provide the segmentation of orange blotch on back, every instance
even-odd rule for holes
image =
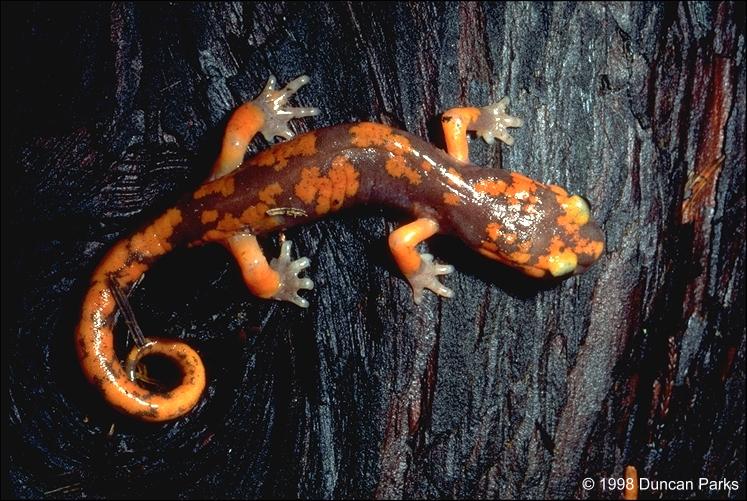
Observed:
[[[507,183],[501,180],[486,179],[482,179],[474,184],[473,187],[477,192],[481,193],[485,193],[492,196],[496,196],[501,195],[505,192],[507,187]]]
[[[299,199],[310,206],[316,200],[315,212],[320,215],[339,209],[347,198],[355,196],[359,188],[359,173],[345,156],[338,156],[333,159],[329,170],[326,176],[322,175],[318,167],[302,168],[299,182],[295,185],[294,192]]]
[[[399,134],[393,133],[392,128],[381,124],[365,122],[352,126],[349,130],[352,136],[352,144],[362,148],[373,146],[382,146],[388,150],[396,154],[401,154],[411,151],[411,143],[407,138]]]
[[[229,213],[226,213],[216,226],[216,229],[226,232],[233,232],[243,228],[243,226],[240,220]]]
[[[318,187],[317,187],[320,177],[320,171],[318,167],[302,168],[300,181],[295,185],[295,195],[306,204],[311,204],[316,194]]]
[[[391,134],[392,130],[391,128],[382,124],[366,122],[352,126],[349,130],[353,137],[352,140],[353,145],[364,148],[371,146],[382,145]]]
[[[501,227],[500,223],[493,222],[488,224],[486,228],[486,232],[491,241],[496,241],[500,233]]]
[[[460,199],[456,194],[452,193],[443,193],[443,200],[445,204],[451,205],[455,206],[460,204]]]
[[[561,227],[564,231],[570,238],[577,239],[579,238],[579,226],[576,222],[573,216],[567,214],[563,214],[557,217],[556,221],[559,227]]]
[[[268,216],[267,213],[270,207],[264,202],[260,202],[249,207],[243,211],[240,217],[240,221],[245,224],[250,226],[255,231],[265,231],[274,229],[281,225],[281,219],[276,216]]]
[[[537,268],[548,270],[555,277],[561,276],[571,272],[577,265],[577,257],[575,253],[566,247],[561,238],[554,236],[547,248],[547,252],[539,257],[536,264]]]
[[[539,256],[537,263],[537,267],[544,269],[549,269],[550,263],[549,259],[554,255],[558,255],[564,249],[564,245],[562,240],[558,237],[554,236],[551,241],[547,249],[545,254]]]
[[[333,210],[339,209],[346,198],[355,196],[359,188],[359,174],[352,164],[343,156],[338,156],[333,159],[328,175],[332,183],[332,196],[330,204]]]
[[[225,176],[201,186],[194,194],[194,199],[199,199],[212,194],[220,194],[225,197],[226,197],[234,193],[235,188],[233,176]]]
[[[310,132],[294,139],[274,146],[256,155],[249,161],[249,165],[260,166],[272,166],[276,171],[280,171],[287,166],[289,160],[294,157],[301,156],[310,156],[317,153],[316,140],[316,133]]]
[[[212,229],[205,232],[202,238],[203,241],[207,242],[224,240],[232,236],[235,233],[232,231],[224,231]]]
[[[276,182],[267,186],[259,192],[258,197],[260,201],[268,205],[276,205],[275,197],[283,192],[281,185]]]
[[[201,213],[201,222],[204,224],[210,223],[216,221],[220,213],[216,210],[206,210]]]
[[[416,170],[408,166],[403,156],[394,156],[386,161],[385,168],[389,175],[395,178],[399,178],[403,177],[409,181],[412,185],[418,185],[422,182],[421,175]]]
[[[515,198],[519,200],[526,200],[536,191],[539,186],[537,182],[525,176],[518,173],[512,172],[511,174],[511,183],[506,188],[505,192],[506,196]]]

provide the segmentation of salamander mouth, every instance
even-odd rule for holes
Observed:
[[[529,265],[518,264],[495,252],[484,248],[479,248],[478,251],[485,256],[493,260],[497,261],[510,267],[518,270],[529,276],[537,278],[545,277],[547,274],[546,270]]]

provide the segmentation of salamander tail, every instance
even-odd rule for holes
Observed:
[[[118,291],[127,292],[156,259],[171,249],[170,238],[175,228],[181,221],[181,213],[176,209],[171,209],[141,231],[117,243],[106,255],[96,269],[83,303],[82,314],[76,333],[76,348],[83,372],[91,383],[98,387],[107,401],[123,413],[134,416],[146,421],[164,421],[177,418],[189,412],[199,400],[205,387],[205,369],[200,357],[192,348],[181,342],[155,338],[145,339],[141,346],[136,346],[130,353],[124,366],[116,355],[113,331],[114,318],[118,308],[115,296]],[[156,393],[138,384],[135,370],[141,358],[154,355],[162,356],[173,362],[182,373],[182,379],[177,387],[165,393]]]

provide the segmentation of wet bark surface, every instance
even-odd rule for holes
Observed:
[[[696,480],[695,490],[641,492],[642,497],[745,497],[745,8],[734,3],[652,4],[297,4],[235,5],[177,4],[3,5],[2,137],[4,426],[3,435],[4,497],[156,497],[619,498],[619,492],[601,489],[600,478],[622,476],[626,464],[650,480]],[[151,271],[130,298],[145,334],[181,338],[200,351],[208,371],[208,391],[194,413],[167,425],[145,425],[111,411],[82,378],[71,343],[88,277],[107,248],[201,182],[208,173],[229,110],[258,94],[270,73],[283,83],[304,72],[312,78],[294,102],[321,107],[321,116],[292,123],[297,132],[350,121],[373,120],[400,127],[440,145],[437,115],[452,106],[485,105],[509,95],[511,112],[526,119],[513,147],[496,148],[472,141],[472,160],[488,169],[500,166],[587,196],[606,234],[607,252],[589,273],[552,285],[519,276],[472,253],[458,241],[434,238],[428,249],[458,270],[444,280],[457,296],[447,301],[429,295],[419,307],[386,252],[386,236],[403,220],[376,207],[347,212],[289,232],[299,254],[312,258],[310,309],[251,298],[231,257],[220,246],[171,253]],[[697,488],[697,478],[738,480],[738,490]],[[277,252],[277,239],[263,241],[270,254]],[[597,483],[590,491],[581,486],[587,476]],[[251,153],[268,145],[257,138]]]

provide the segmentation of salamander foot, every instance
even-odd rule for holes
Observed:
[[[294,136],[293,132],[288,128],[287,124],[290,119],[319,115],[320,109],[313,107],[285,107],[288,100],[293,95],[303,86],[309,82],[309,76],[303,75],[288,83],[283,89],[277,90],[276,86],[277,82],[275,76],[270,76],[264,90],[252,103],[258,107],[264,112],[265,122],[261,132],[267,141],[271,141],[277,136],[290,139]]]
[[[514,140],[507,132],[507,127],[521,127],[524,121],[520,118],[511,116],[507,114],[506,109],[509,103],[509,98],[505,97],[498,102],[492,105],[480,108],[481,113],[474,125],[470,129],[475,130],[476,134],[482,137],[489,144],[493,144],[496,138],[508,145],[512,145]]]
[[[453,291],[439,282],[438,276],[448,274],[454,272],[454,267],[450,265],[441,265],[433,263],[433,255],[426,253],[420,254],[421,260],[421,265],[417,272],[406,276],[411,285],[415,303],[420,304],[422,300],[424,290],[428,289],[441,296],[449,298],[453,296]]]
[[[281,301],[288,301],[306,309],[309,305],[308,301],[297,294],[300,289],[312,290],[314,285],[310,278],[302,278],[298,277],[299,273],[310,266],[310,261],[308,257],[303,257],[297,260],[292,260],[290,253],[292,243],[289,239],[282,243],[280,254],[277,258],[272,259],[269,266],[278,273],[280,278],[280,288],[271,298]]]

